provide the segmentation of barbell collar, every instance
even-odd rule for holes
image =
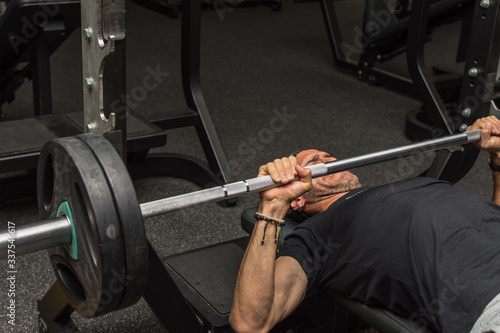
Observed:
[[[31,223],[26,225],[5,229],[0,231],[0,259],[14,258],[20,255],[47,249],[57,246],[68,244],[71,242],[71,224],[65,215],[57,218]]]
[[[335,173],[409,156],[421,153],[443,149],[449,147],[480,141],[480,130],[475,130],[440,138],[421,142],[356,157],[308,166],[307,168],[311,169],[311,177],[315,178]],[[280,185],[274,183],[270,176],[264,176],[228,184],[221,186],[144,203],[140,205],[142,216],[145,218],[163,214],[191,207],[199,204],[215,202],[233,198],[246,194],[260,192]]]
[[[422,142],[356,157],[308,166],[311,171],[312,178],[320,177],[331,174],[417,154],[475,142],[480,141],[480,130],[476,130],[454,135]],[[215,202],[233,198],[246,194],[260,192],[280,185],[273,182],[270,176],[263,176],[216,187],[140,204],[142,217],[146,218],[179,210],[205,203]],[[10,243],[15,245],[15,255],[25,254],[71,243],[71,224],[65,216],[37,222],[15,228],[15,237],[13,242],[8,228],[0,231],[0,260],[7,258]]]

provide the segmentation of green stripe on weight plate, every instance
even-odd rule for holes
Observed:
[[[74,260],[78,260],[78,248],[75,228],[71,211],[69,204],[66,200],[59,205],[57,212],[57,216],[66,216],[69,220],[71,225],[72,239],[70,244],[68,245],[64,245],[65,248],[68,253]]]

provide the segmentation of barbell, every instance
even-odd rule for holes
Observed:
[[[149,202],[138,204],[132,181],[123,162],[111,144],[101,136],[93,134],[83,134],[75,137],[56,139],[46,144],[40,154],[37,173],[37,189],[39,210],[43,221],[0,231],[0,259],[8,259],[10,255],[18,255],[47,249],[55,273],[71,306],[83,317],[94,317],[135,304],[141,297],[147,281],[147,239],[142,219],[183,209],[200,204],[215,202],[265,190],[278,186],[268,175]],[[479,141],[480,130],[466,132],[351,158],[308,166],[313,178],[426,152]]]

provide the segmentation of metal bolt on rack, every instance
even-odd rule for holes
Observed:
[[[92,37],[92,29],[89,27],[87,27],[82,30],[83,36],[86,40],[90,41]]]
[[[84,80],[84,84],[87,89],[92,90],[93,86],[93,79],[90,77],[86,77]]]
[[[482,0],[480,3],[480,5],[481,7],[486,9],[487,8],[490,6],[490,1],[488,0]]]
[[[478,73],[478,69],[475,67],[473,67],[469,69],[468,74],[468,75],[472,77],[476,77]]]

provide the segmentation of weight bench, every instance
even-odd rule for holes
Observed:
[[[351,300],[334,293],[327,293],[334,301],[340,304],[362,321],[377,330],[383,333],[432,333],[432,331],[413,322],[406,318],[402,317],[382,308],[376,307],[369,307],[357,301]],[[242,229],[251,234],[254,228],[255,220],[254,215],[257,210],[257,206],[244,211],[241,216],[241,223]],[[285,225],[282,230],[284,236],[288,235],[300,222],[288,214],[285,218]],[[334,331],[340,333],[343,331]]]

